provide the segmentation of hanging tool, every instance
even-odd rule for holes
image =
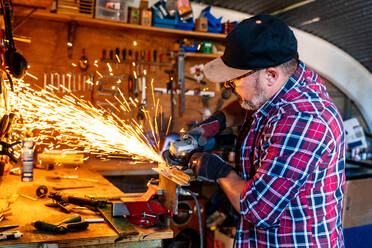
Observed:
[[[139,76],[138,71],[138,65],[135,66],[134,81],[134,89],[133,91],[134,97],[138,97],[138,96],[140,92]]]
[[[70,23],[69,21],[68,27],[67,48],[68,58],[72,59],[73,45],[75,41],[76,34],[76,30],[78,25],[78,22],[76,21],[71,21]]]
[[[141,103],[138,110],[138,116],[137,116],[139,120],[144,120],[145,116],[144,111],[146,107],[146,74],[148,73],[144,69],[141,75],[141,84],[142,82],[141,91],[142,91],[141,98]]]
[[[124,47],[122,50],[122,60],[125,61],[126,59],[126,50]]]
[[[102,53],[101,61],[105,61],[106,59],[106,57],[107,53],[105,48],[104,50],[103,48]]]
[[[173,125],[175,121],[176,118],[175,113],[175,106],[176,102],[174,96],[175,89],[174,88],[174,70],[165,70],[164,72],[168,74],[167,91],[168,92],[170,93],[171,109],[171,114],[172,118],[171,122],[169,126],[169,131],[171,132],[173,129]]]
[[[155,72],[156,70],[157,56],[157,50],[153,50],[153,61],[154,65],[152,69],[154,70],[151,72]]]
[[[115,64],[116,70],[119,70],[119,63],[121,62],[120,59],[120,50],[121,49],[117,48],[115,50]]]
[[[111,50],[109,52],[109,58],[111,62],[114,58],[114,52],[115,51]]]
[[[85,54],[85,50],[83,47],[82,52],[82,56],[80,58],[78,63],[79,67],[82,71],[86,71],[87,70],[89,66],[89,62],[88,59]]]
[[[185,84],[184,65],[184,51],[182,48],[179,50],[178,57],[178,83],[181,90],[180,101],[180,112],[182,115],[185,111]]]

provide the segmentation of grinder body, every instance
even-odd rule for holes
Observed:
[[[216,143],[215,138],[211,138],[204,146],[200,146],[198,142],[198,136],[186,134],[179,139],[171,143],[169,150],[166,150],[163,154],[164,159],[171,165],[180,165],[186,168],[190,158],[193,153],[198,152],[208,151],[213,149]]]

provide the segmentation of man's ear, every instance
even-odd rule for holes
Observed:
[[[265,69],[266,79],[267,77],[268,86],[273,86],[275,84],[279,77],[279,72],[277,68],[272,67]]]

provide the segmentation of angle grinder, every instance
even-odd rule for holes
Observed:
[[[216,143],[214,138],[209,139],[207,143],[203,146],[200,146],[198,142],[198,137],[189,134],[185,134],[179,139],[170,143],[170,147],[169,150],[164,151],[162,155],[166,162],[170,165],[176,166],[180,166],[184,169],[186,169],[190,158],[192,154],[196,152],[200,152],[209,151],[213,149]]]

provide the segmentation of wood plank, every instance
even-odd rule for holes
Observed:
[[[54,222],[66,218],[68,215],[56,209],[47,207],[44,204],[49,200],[45,199],[38,199],[35,201],[23,197],[19,197],[12,206],[13,215],[7,219],[2,221],[0,225],[7,225],[16,224],[21,226],[17,229],[25,235],[18,240],[8,241],[2,241],[1,244],[7,247],[39,247],[44,243],[56,243],[61,247],[68,247],[104,244],[113,244],[117,237],[117,233],[106,223],[90,224],[87,230],[79,232],[73,232],[66,234],[53,234],[37,231],[30,223],[39,220]],[[94,196],[117,196],[124,193],[114,186],[102,176],[95,172],[90,171],[84,168],[76,168],[57,167],[54,171],[38,170],[34,170],[34,182],[21,182],[20,176],[8,175],[0,178],[0,210],[6,207],[8,198],[17,193],[37,198],[35,191],[39,185],[45,185],[50,188],[53,186],[66,186],[93,185],[93,188],[85,189],[74,189],[62,191],[65,193],[74,196],[83,197],[87,195]],[[149,240],[171,238],[173,234],[170,229],[161,230],[157,230],[153,228],[146,229],[136,226],[139,234],[128,238],[119,242],[124,242]],[[97,179],[97,183],[73,179],[64,179],[54,180],[46,177],[62,176],[64,175],[77,175],[81,178]],[[78,213],[84,218],[100,218],[95,213],[89,210],[85,210]]]
[[[159,174],[151,169],[158,166],[157,164],[148,162],[134,161],[118,159],[100,160],[93,158],[89,158],[86,162],[85,166],[92,170],[97,172],[104,176],[113,176],[136,175],[156,175]]]
[[[199,53],[185,53],[185,57],[187,58],[191,57],[189,58],[207,58],[207,59],[211,58],[211,59],[220,57],[223,55],[221,54],[215,54]]]

